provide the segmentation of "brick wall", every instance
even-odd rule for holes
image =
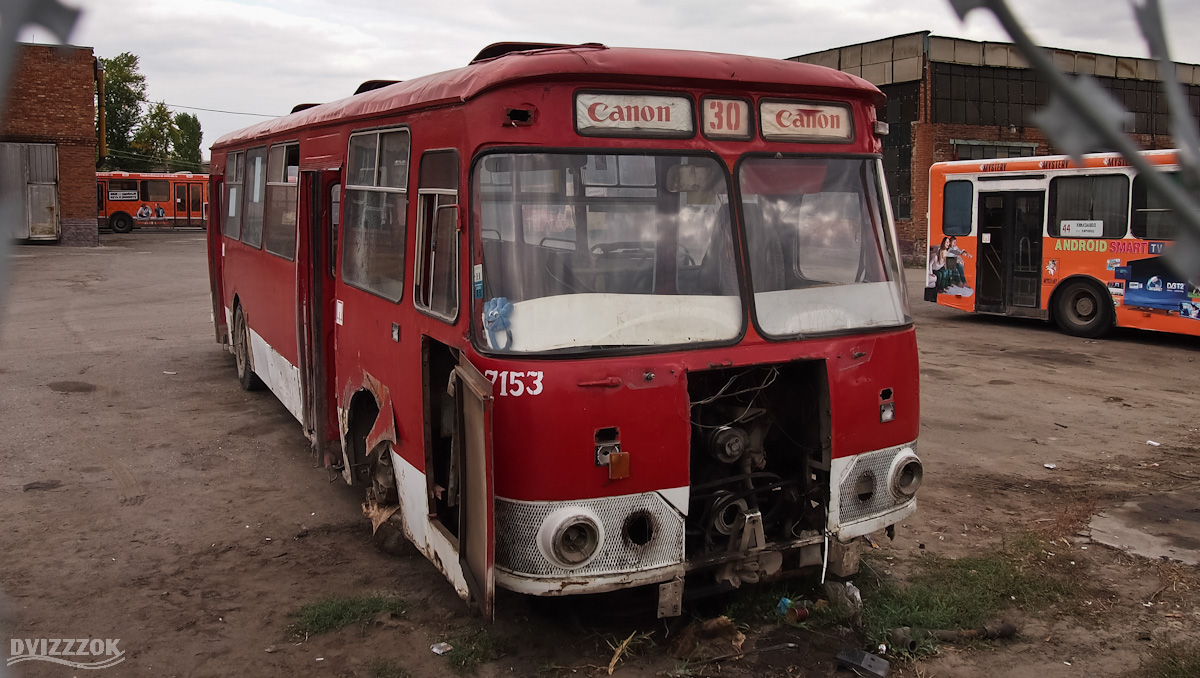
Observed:
[[[18,49],[3,115],[0,119],[0,141],[56,144],[58,153],[59,197],[63,244],[96,245],[95,159],[96,153],[93,54],[91,47],[66,47],[20,44]]]

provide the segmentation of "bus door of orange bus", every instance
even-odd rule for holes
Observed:
[[[203,185],[199,183],[177,182],[175,186],[174,215],[174,226],[203,226],[203,221],[202,209],[203,205]]]
[[[1040,289],[1045,196],[1045,191],[980,191],[978,207],[978,252],[976,286],[976,310],[981,312],[1044,318],[1045,312],[1040,309]]]

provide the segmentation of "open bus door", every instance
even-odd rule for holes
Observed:
[[[1007,191],[985,192],[979,192],[978,216],[979,235],[977,273],[976,310],[982,312],[1034,317],[1045,317],[1040,309],[1040,292],[1045,195],[1045,191]]]
[[[335,384],[333,341],[335,319],[334,292],[338,213],[336,202],[340,185],[340,170],[306,171],[299,174],[299,215],[310,215],[307,223],[298,223],[297,257],[297,306],[299,359],[305,430],[312,436],[314,453],[328,465],[340,457],[340,450],[336,450],[339,430],[333,405]]]
[[[460,564],[472,600],[487,620],[494,620],[495,575],[494,503],[492,440],[493,395],[491,382],[467,361],[461,360],[454,370],[455,382],[456,432],[462,454],[459,469],[461,493],[459,519],[459,548]]]
[[[217,181],[215,175],[210,180],[215,209],[211,211],[212,223],[207,226],[206,237],[209,254],[208,260],[209,268],[211,304],[217,341],[223,345],[227,342],[229,335],[227,319],[225,315],[225,304],[223,282],[224,246],[222,239],[221,207],[222,199],[223,181]]]

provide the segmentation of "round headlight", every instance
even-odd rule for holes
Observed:
[[[916,455],[909,451],[898,455],[892,466],[890,476],[890,485],[893,493],[897,498],[902,500],[912,498],[923,482],[923,466],[920,460]]]
[[[589,509],[578,507],[564,507],[554,512],[543,521],[538,533],[538,545],[544,556],[554,564],[565,569],[573,569],[581,567],[590,562],[600,552],[604,539],[604,532],[598,517]]]

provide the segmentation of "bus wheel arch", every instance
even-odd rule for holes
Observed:
[[[348,389],[347,406],[345,410],[343,457],[343,478],[351,485],[365,486],[370,489],[370,498],[383,505],[398,503],[398,495],[391,457],[391,451],[398,441],[392,404],[389,389],[370,375],[364,373],[361,385]]]
[[[233,323],[230,329],[231,339],[231,348],[234,355],[238,380],[242,388],[247,391],[255,391],[260,390],[264,387],[264,383],[255,372],[248,321],[239,299],[235,296],[233,304]]]
[[[131,215],[122,211],[112,214],[109,218],[109,224],[112,230],[117,233],[128,233],[132,231],[134,223]]]
[[[1052,293],[1049,306],[1051,317],[1057,326],[1066,334],[1087,338],[1098,338],[1107,333],[1115,324],[1115,306],[1107,286],[1090,276],[1073,276],[1060,282]]]

